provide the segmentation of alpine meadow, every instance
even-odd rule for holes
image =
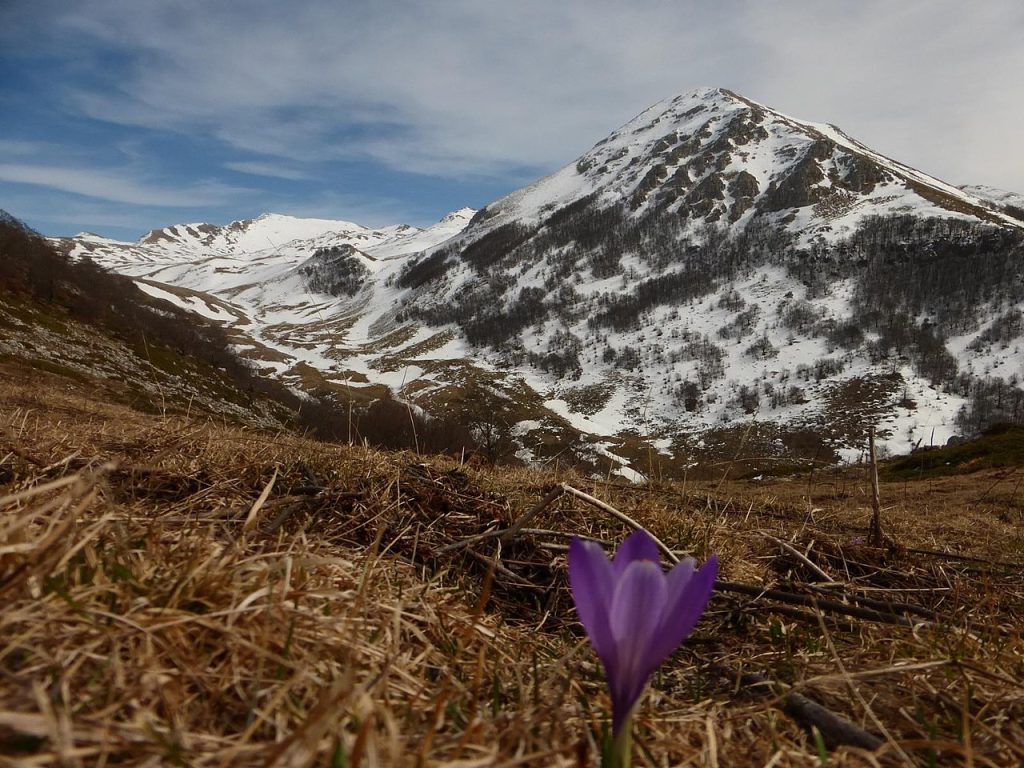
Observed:
[[[322,2],[137,5],[109,0],[74,8],[17,1],[0,12],[0,92],[17,119],[0,128],[0,562],[0,766],[313,766],[442,768],[1024,766],[1024,195],[1000,188],[1024,177],[1020,142],[984,139],[1024,120],[1007,85],[1019,71],[1024,14],[1010,2],[972,10],[950,3],[692,3],[467,5],[445,0],[430,11],[395,0],[380,8]],[[686,86],[610,131],[662,87],[716,74],[738,88]],[[832,105],[842,126],[794,117],[766,103],[773,95],[794,107]]]

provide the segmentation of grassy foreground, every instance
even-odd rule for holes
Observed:
[[[450,458],[379,452],[181,417],[152,416],[95,400],[84,383],[9,367],[0,378],[0,766],[580,766],[596,764],[595,740],[609,711],[601,671],[575,620],[565,583],[565,534],[583,534],[617,544],[630,528],[572,494],[562,494],[499,550],[496,537],[468,538],[507,526],[559,483],[568,483],[636,519],[678,553],[721,556],[723,581],[802,595],[803,602],[721,590],[688,643],[658,673],[637,717],[635,765],[675,766],[1019,765],[1024,758],[1024,574],[1024,530],[1019,467],[881,486],[888,546],[865,546],[870,496],[864,471],[825,472],[784,481],[619,487],[564,472],[461,466]],[[872,748],[838,745],[800,717],[796,693],[878,740]],[[824,608],[833,604],[864,608],[870,619]]]

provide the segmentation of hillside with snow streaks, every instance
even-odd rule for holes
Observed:
[[[1017,193],[983,185],[969,185],[961,187],[962,191],[975,197],[987,204],[995,207],[1018,220],[1024,222],[1024,194]]]
[[[450,238],[464,227],[475,211],[462,208],[426,229],[402,225],[374,230],[350,222],[308,219],[271,214],[221,227],[201,224],[179,225],[151,232],[135,243],[124,243],[84,233],[64,243],[73,257],[87,256],[121,273],[135,277],[143,291],[226,324],[237,334],[239,350],[263,368],[300,386],[351,382],[385,384],[393,377],[372,370],[357,352],[359,345],[371,341],[368,333],[354,328],[373,296],[372,281],[399,268],[396,261]],[[352,293],[335,296],[314,284],[318,265],[325,260],[336,271],[339,263],[353,265],[353,272],[361,278]]]
[[[82,234],[65,246],[143,281],[144,289],[223,322],[237,335],[239,349],[266,370],[299,387],[367,400],[387,390],[430,412],[464,419],[523,458],[544,458],[566,450],[611,458],[626,476],[640,468],[650,447],[680,468],[700,449],[730,455],[739,436],[783,457],[857,455],[867,427],[875,426],[889,451],[937,443],[1002,414],[1002,391],[1014,391],[1021,371],[1022,238],[1015,197],[976,187],[958,188],[874,152],[831,125],[797,120],[723,89],[702,89],[663,101],[637,116],[565,168],[476,212],[464,208],[425,230],[404,226],[373,230],[350,223],[269,215],[221,227],[193,223],[157,230],[131,245]]]
[[[807,239],[822,235],[834,240],[852,232],[864,217],[909,212],[919,215],[961,216],[1020,226],[1022,222],[1004,215],[971,189],[963,190],[872,151],[831,125],[797,120],[724,89],[705,88],[657,103],[611,134],[574,163],[528,187],[487,206],[483,212],[491,228],[510,222],[543,223],[555,210],[593,195],[594,208],[625,202],[634,216],[659,208],[693,223],[722,222],[739,231],[756,217],[765,216],[784,223]]]

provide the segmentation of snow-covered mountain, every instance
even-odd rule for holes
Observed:
[[[278,375],[301,387],[351,392],[353,385],[370,385],[366,399],[398,380],[370,369],[359,350],[373,339],[365,331],[358,335],[352,325],[375,307],[373,286],[400,266],[404,259],[450,239],[466,226],[475,211],[466,207],[423,229],[403,224],[376,230],[346,221],[297,218],[272,213],[222,226],[203,224],[183,224],[152,231],[133,244],[86,233],[58,242],[73,257],[88,257],[116,271],[134,277],[143,291],[225,324],[237,335],[238,350],[271,374]]]
[[[1024,194],[1012,192],[985,185],[968,185],[960,188],[965,192],[978,198],[1023,222],[1024,222]]]
[[[424,230],[404,226],[372,230],[350,223],[268,215],[222,227],[199,224],[158,229],[132,245],[82,234],[65,246],[135,277],[146,290],[225,322],[236,332],[240,349],[270,371],[300,386],[368,399],[385,387],[430,412],[457,415],[533,458],[556,455],[567,444],[649,465],[651,447],[681,466],[698,448],[731,452],[737,435],[783,455],[857,449],[867,425],[877,425],[892,450],[944,440],[962,428],[955,419],[965,405],[969,422],[998,376],[1011,389],[1021,371],[1022,229],[1013,202],[976,187],[958,188],[874,152],[833,126],[796,120],[724,89],[700,89],[652,106],[561,170],[476,212],[465,209]]]
[[[134,243],[127,243],[84,232],[72,239],[79,255],[97,253],[112,267],[122,262],[129,269],[145,263],[187,262],[212,256],[243,258],[275,252],[299,242],[304,248],[350,245],[384,258],[421,251],[447,239],[461,231],[474,213],[473,209],[465,208],[449,214],[433,226],[423,229],[407,225],[399,225],[378,229],[371,229],[348,221],[308,218],[266,213],[254,219],[236,221],[224,226],[203,223],[181,224],[151,231]]]
[[[524,224],[547,223],[552,213],[574,203],[598,210],[621,203],[633,218],[654,214],[670,214],[693,230],[706,223],[719,223],[737,231],[759,218],[782,224],[808,241],[818,235],[834,240],[852,233],[866,217],[893,214],[959,216],[1018,226],[1022,223],[1001,213],[987,187],[958,188],[874,152],[832,125],[797,120],[724,89],[700,89],[653,105],[596,145],[573,164],[486,207],[479,218],[493,228],[509,222]]]

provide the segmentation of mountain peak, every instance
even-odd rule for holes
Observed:
[[[657,104],[692,102],[710,102],[732,100],[746,100],[741,96],[727,88],[719,86],[699,86],[682,92],[662,100]]]
[[[806,242],[819,237],[836,241],[854,232],[866,218],[907,213],[944,218],[967,218],[1018,227],[1021,222],[997,206],[865,147],[834,125],[797,119],[722,87],[701,87],[656,103],[602,140],[575,163],[488,206],[470,228],[480,232],[515,220],[539,224],[556,210],[585,199],[594,211],[621,207],[633,218],[670,216],[684,232],[692,233],[709,224],[739,232],[755,220],[785,227]]]
[[[961,190],[865,147],[833,125],[796,119],[723,88],[704,87],[661,101],[622,126],[568,166],[475,212],[463,207],[423,230],[405,226],[369,229],[351,223],[267,213],[226,226],[178,225],[153,233],[154,243],[137,248],[78,240],[74,248],[137,275],[217,298],[240,334],[253,333],[255,356],[290,383],[308,382],[310,366],[325,380],[349,389],[354,371],[371,387],[383,386],[427,409],[455,407],[507,422],[510,440],[538,446],[574,432],[610,437],[640,427],[648,435],[729,428],[760,413],[855,451],[868,423],[889,431],[889,443],[948,437],[965,401],[963,380],[978,392],[993,371],[1019,369],[1024,291],[1015,277],[1023,240],[1003,194],[979,189]],[[837,421],[833,414],[864,398],[870,401],[854,418]],[[898,323],[876,308],[898,306]],[[690,448],[679,442],[681,461]]]
[[[477,210],[467,206],[454,211],[450,212],[441,218],[438,223],[449,223],[468,222],[476,214]]]

